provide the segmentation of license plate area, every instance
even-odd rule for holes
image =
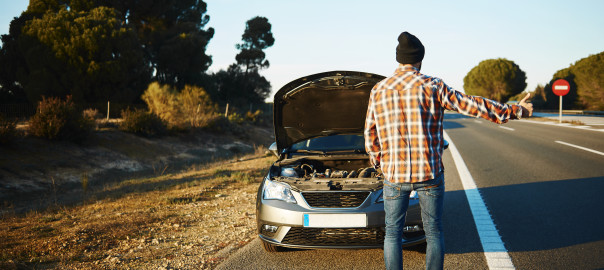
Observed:
[[[356,228],[367,227],[367,219],[366,214],[304,214],[303,219],[304,227],[327,228]]]

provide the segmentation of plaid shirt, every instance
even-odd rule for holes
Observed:
[[[406,182],[411,183],[426,181],[439,176],[444,170],[442,159],[444,141],[443,136],[443,118],[445,108],[469,116],[481,117],[499,124],[504,123],[511,119],[519,119],[523,108],[517,105],[505,105],[485,98],[463,94],[447,86],[441,79],[432,77],[420,73],[414,67],[399,65],[392,77],[387,78],[376,84],[371,91],[364,131],[365,147],[372,163],[376,168],[380,166],[383,174],[388,181],[396,183]]]

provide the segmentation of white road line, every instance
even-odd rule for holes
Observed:
[[[590,130],[595,131],[604,132],[604,129],[600,129],[589,127],[575,125],[565,124],[567,123],[561,124],[554,122],[539,121],[527,120],[523,119],[518,121],[524,122],[540,124],[555,126],[567,127],[572,128],[580,129],[585,130]],[[589,124],[592,125],[597,125],[595,124]]]
[[[443,132],[445,138],[449,143],[449,150],[452,155],[458,171],[474,220],[489,269],[515,269],[511,259],[504,245],[479,191],[471,175],[460,154],[456,148],[453,142],[446,132]]]
[[[604,152],[602,152],[595,150],[580,146],[568,143],[561,141],[556,141],[554,142],[569,146],[577,148],[583,150],[598,154],[604,156]]]
[[[484,122],[479,120],[474,120],[474,122],[481,124]]]
[[[499,126],[499,128],[506,129],[506,130],[515,131],[515,129],[513,128],[503,126]]]

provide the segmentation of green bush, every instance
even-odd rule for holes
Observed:
[[[233,123],[240,124],[241,124],[245,121],[244,117],[240,114],[236,112],[231,112],[233,113],[229,113],[228,118],[229,121]]]
[[[7,144],[11,142],[18,134],[16,128],[16,121],[14,121],[7,119],[2,115],[0,113],[0,144]]]
[[[145,110],[137,109],[133,111],[129,110],[123,110],[121,114],[122,114],[122,121],[119,125],[119,129],[123,131],[132,133],[143,136],[150,137],[156,137],[160,136],[165,135],[166,131],[166,126],[162,119],[156,115],[151,112]]]
[[[217,112],[217,106],[213,103],[205,90],[201,88],[187,85],[180,92],[166,85],[161,85],[156,82],[150,84],[148,88],[143,95],[142,98],[147,104],[150,111],[158,116],[166,122],[171,129],[182,130],[193,128],[203,128],[209,126],[218,117]]]
[[[263,114],[261,110],[257,110],[254,112],[248,111],[246,114],[245,118],[246,120],[251,122],[257,124],[261,123],[263,119],[262,118]]]
[[[81,110],[79,110],[73,102],[70,95],[64,100],[55,97],[47,98],[44,97],[39,103],[36,114],[30,119],[28,131],[31,135],[52,140],[65,140],[79,142],[86,138],[90,134],[93,129],[95,124],[94,120],[88,117],[84,117]]]

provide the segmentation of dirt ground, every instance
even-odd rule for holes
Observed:
[[[33,137],[21,138],[9,145],[0,145],[0,214],[6,210],[20,212],[47,207],[49,202],[67,204],[81,200],[79,191],[97,188],[112,183],[135,177],[155,176],[178,171],[202,164],[235,157],[254,152],[257,147],[266,147],[275,140],[271,128],[245,124],[243,133],[235,134],[228,132],[219,133],[211,132],[180,133],[160,138],[145,138],[110,128],[99,130],[81,144],[59,141],[50,141]],[[67,193],[77,191],[70,196],[58,195]]]
[[[212,269],[234,251],[256,237],[255,199],[258,186],[275,157],[266,153],[266,146],[272,142],[272,129],[249,126],[244,134],[216,134],[208,133],[182,134],[155,139],[143,138],[113,130],[101,130],[81,146],[65,142],[50,142],[33,138],[26,138],[10,146],[0,149],[0,254],[0,269]]]

